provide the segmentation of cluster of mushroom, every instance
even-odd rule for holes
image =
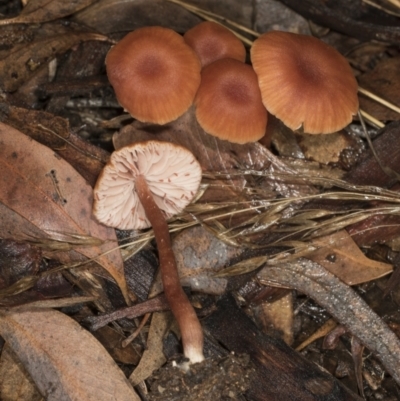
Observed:
[[[335,50],[315,38],[281,32],[269,32],[257,39],[251,50],[252,66],[245,64],[246,51],[242,43],[230,31],[215,23],[205,22],[189,30],[183,37],[172,30],[160,27],[145,27],[130,33],[109,51],[106,60],[107,73],[119,102],[132,116],[141,121],[164,124],[179,118],[194,102],[198,121],[206,132],[239,144],[259,140],[266,132],[267,110],[279,118],[292,129],[303,127],[305,132],[314,133],[334,132],[348,124],[358,109],[357,84],[347,61]],[[161,272],[165,295],[180,328],[185,356],[193,363],[203,361],[203,333],[195,312],[180,284],[166,219],[181,211],[194,198],[201,179],[201,168],[193,155],[183,147],[157,141],[148,141],[130,145],[114,152],[99,178],[94,190],[94,215],[103,224],[120,229],[142,229],[152,225],[158,248]]]
[[[130,33],[111,49],[106,59],[107,74],[121,105],[135,118],[144,122],[164,124],[174,120],[184,113],[194,102],[198,121],[205,131],[220,138],[239,143],[251,142],[260,139],[265,133],[267,121],[267,111],[280,119],[293,131],[302,127],[304,132],[314,134],[335,132],[349,124],[358,110],[357,82],[347,61],[340,53],[320,40],[309,36],[277,31],[268,32],[257,39],[251,49],[252,66],[245,64],[246,51],[242,43],[231,31],[214,22],[203,22],[186,32],[183,37],[170,29],[159,27],[145,27]]]

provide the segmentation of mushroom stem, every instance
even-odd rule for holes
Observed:
[[[203,351],[203,333],[202,328],[193,307],[181,286],[174,254],[172,250],[168,226],[165,217],[155,202],[151,192],[143,175],[138,175],[135,180],[135,184],[138,196],[145,211],[146,215],[152,226],[154,233],[158,249],[162,281],[165,295],[173,314],[177,321],[180,329],[184,353],[191,363],[196,363],[204,360]]]

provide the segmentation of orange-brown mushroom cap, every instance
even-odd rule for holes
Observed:
[[[219,59],[226,58],[232,58],[244,62],[246,55],[246,51],[243,44],[231,31],[219,24],[211,21],[205,21],[188,30],[184,35],[184,39],[189,46],[194,50],[200,59],[202,66],[203,67]]]
[[[202,70],[201,77],[201,83],[195,99],[197,120],[203,129],[208,133],[222,139],[241,144],[259,140],[265,133],[267,121],[267,111],[263,105],[256,75],[251,66],[233,59],[221,59],[209,65]]]
[[[172,30],[160,27],[144,27],[128,34],[109,51],[106,58],[107,75],[115,91],[119,103],[135,118],[141,121],[159,124],[164,124],[174,120],[184,113],[191,105],[200,82],[200,62],[196,54],[185,42],[181,36]]]
[[[253,67],[257,74],[261,91],[263,102],[268,111],[283,121],[283,123],[293,130],[303,127],[304,132],[312,134],[331,133],[340,130],[351,122],[352,118],[358,111],[357,82],[346,59],[332,47],[313,37],[285,32],[273,31],[264,34],[255,41],[251,49],[251,58]]]

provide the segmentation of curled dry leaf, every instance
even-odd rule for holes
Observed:
[[[94,33],[83,32],[79,33],[73,32],[64,34],[51,36],[25,44],[21,46],[16,46],[10,51],[6,57],[0,60],[0,88],[8,92],[12,92],[16,90],[33,75],[40,66],[49,61],[57,55],[65,52],[82,41],[95,40],[100,40],[105,41],[109,39],[102,35]]]
[[[22,23],[40,23],[54,20],[68,16],[88,6],[97,0],[74,0],[70,1],[60,0],[30,0],[21,12],[19,16],[11,18],[0,20],[0,25],[4,25]]]
[[[82,256],[95,259],[116,280],[128,301],[128,296],[120,251],[116,249],[117,242],[114,230],[101,225],[92,217],[92,189],[80,175],[70,165],[49,149],[9,126],[0,123],[0,185],[0,237],[23,241],[37,241],[45,239],[56,241],[77,241],[79,245],[74,246],[72,251],[60,255],[60,259],[67,262],[82,260]]]
[[[38,309],[22,309],[7,312],[3,310],[0,314],[0,334],[11,347],[31,376],[42,395],[49,401],[79,400],[92,401],[139,401],[140,399],[134,391],[122,372],[101,344],[88,332],[72,319],[57,311]]]
[[[317,263],[304,259],[299,259],[298,261],[266,267],[257,276],[262,284],[282,286],[295,289],[307,295],[328,311],[339,323],[343,325],[367,347],[382,363],[387,371],[399,385],[400,383],[400,341],[397,337],[381,319],[352,288],[345,284]]]

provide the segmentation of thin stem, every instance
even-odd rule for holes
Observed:
[[[202,328],[193,307],[181,286],[174,254],[172,250],[168,226],[164,216],[154,200],[151,192],[144,177],[140,174],[135,181],[137,193],[146,213],[146,215],[152,226],[158,249],[161,273],[165,296],[169,304],[173,314],[177,321],[181,332],[184,355],[189,359],[191,363],[201,362],[204,358],[203,353],[203,333]]]

